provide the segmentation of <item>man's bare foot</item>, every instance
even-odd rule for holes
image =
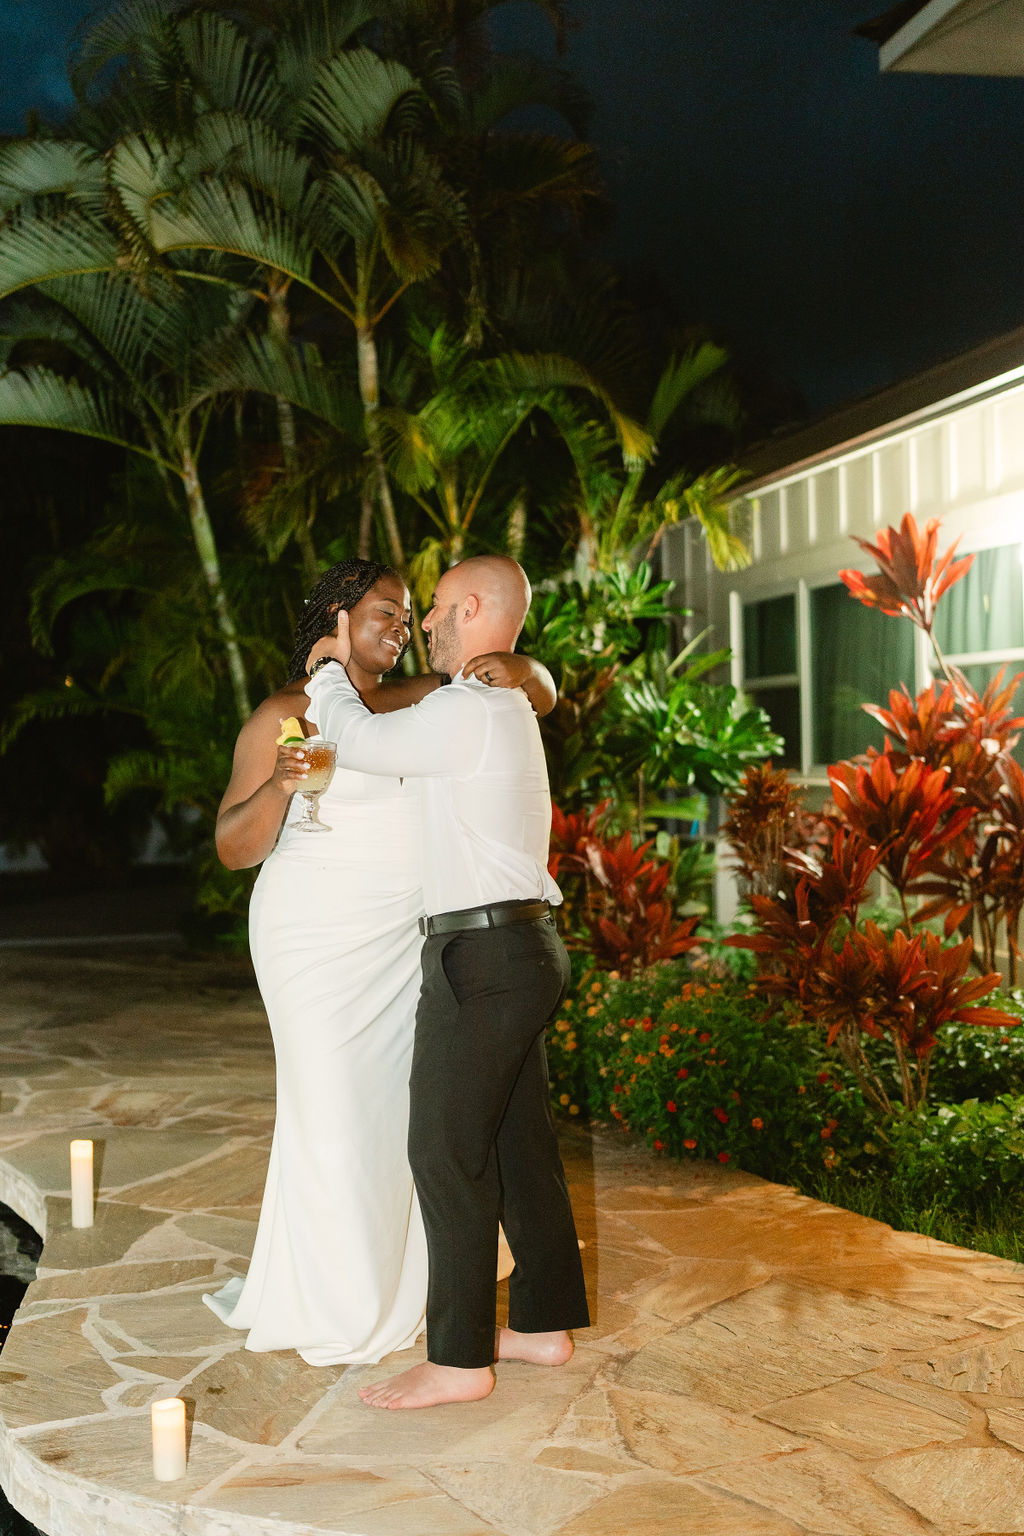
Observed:
[[[492,1368],[466,1369],[425,1362],[373,1386],[359,1389],[359,1396],[369,1406],[387,1409],[425,1408],[449,1403],[477,1401],[487,1397],[493,1389],[495,1380]]]
[[[563,1365],[571,1358],[574,1348],[570,1335],[564,1331],[536,1333],[520,1333],[505,1327],[496,1330],[495,1357],[499,1360],[516,1360],[551,1366]]]

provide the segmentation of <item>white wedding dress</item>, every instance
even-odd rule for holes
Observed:
[[[320,819],[333,830],[327,835],[296,832],[300,800],[296,794],[277,847],[264,864],[254,889],[250,910],[250,938],[256,974],[275,1041],[278,1114],[251,1267],[204,1301],[231,1327],[248,1330],[246,1347],[257,1352],[293,1348],[312,1365],[372,1362],[411,1345],[423,1328],[427,1278],[426,1244],[407,1159],[408,1081],[420,976],[418,918],[422,913],[415,784],[338,769],[320,801]]]

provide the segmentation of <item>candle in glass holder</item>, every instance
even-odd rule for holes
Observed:
[[[81,1228],[92,1226],[94,1218],[93,1171],[93,1140],[80,1139],[70,1141],[72,1227]]]
[[[185,1402],[178,1397],[152,1402],[151,1411],[153,1473],[156,1480],[167,1481],[178,1479],[185,1475],[187,1463],[185,1427]]]

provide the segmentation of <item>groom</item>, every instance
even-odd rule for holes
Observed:
[[[424,623],[431,666],[454,680],[411,708],[380,716],[368,713],[343,670],[350,656],[346,613],[340,613],[338,635],[319,640],[308,657],[310,710],[321,734],[338,742],[338,765],[359,771],[420,779],[425,940],[410,1089],[409,1155],[428,1238],[427,1361],[359,1394],[373,1407],[416,1408],[486,1397],[494,1387],[494,1358],[559,1365],[573,1353],[568,1330],[589,1324],[578,1244],[549,1107],[543,1031],[565,995],[570,969],[548,905],[561,897],[546,869],[551,800],[537,722],[524,695],[460,676],[463,665],[477,654],[513,649],[530,604],[530,586],[521,566],[507,557],[469,558],[442,575]],[[509,1326],[495,1337],[495,1272],[499,1220],[503,1225],[516,1264],[509,1281]]]

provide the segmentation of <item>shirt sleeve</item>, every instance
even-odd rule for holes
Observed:
[[[341,665],[320,668],[304,689],[312,702],[306,716],[316,723],[321,735],[337,743],[337,761],[340,766],[365,773],[402,777],[447,775],[459,777],[474,773],[483,757],[488,734],[488,712],[469,686],[437,689],[418,704],[377,716],[366,708]]]

